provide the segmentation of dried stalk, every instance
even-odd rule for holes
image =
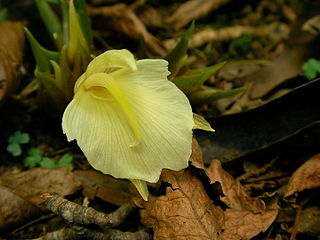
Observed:
[[[136,208],[135,204],[133,202],[129,202],[124,204],[118,209],[114,212],[110,214],[106,214],[99,212],[94,209],[90,207],[85,207],[75,203],[67,200],[59,196],[46,193],[41,197],[45,198],[45,204],[48,209],[55,213],[56,213],[66,220],[71,223],[82,225],[86,225],[93,224],[99,226],[104,229],[109,227],[113,227],[117,226],[122,223],[127,216]]]
[[[276,22],[271,24],[263,26],[256,27],[250,26],[234,26],[228,27],[221,29],[216,30],[209,28],[199,32],[195,33],[190,39],[189,43],[188,48],[195,48],[200,46],[208,42],[220,42],[232,40],[239,37],[243,35],[249,35],[261,37],[266,37],[270,39],[275,42],[286,39],[288,38],[290,29],[287,24]],[[165,41],[164,40],[164,44],[167,49],[172,49],[176,44],[178,40],[176,39],[169,39]]]

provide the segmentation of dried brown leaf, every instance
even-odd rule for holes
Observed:
[[[15,194],[13,190],[0,185],[0,224],[0,233],[4,233],[9,231],[15,228],[40,215],[40,211],[37,207]]]
[[[129,191],[129,183],[123,180],[115,179],[108,175],[103,174],[99,172],[91,170],[86,171],[78,170],[74,172],[75,177],[82,183],[83,189],[83,194],[92,200],[96,197],[101,199],[106,202],[114,204],[120,206],[126,202],[131,201],[131,195]]]
[[[193,166],[195,166],[197,168],[204,169],[203,157],[201,149],[196,139],[194,137],[192,140],[192,153],[189,160]]]
[[[114,31],[118,32],[126,36],[131,39],[138,41],[142,39],[148,49],[153,55],[160,56],[164,56],[167,52],[165,48],[162,43],[147,30],[143,23],[135,14],[126,4],[115,4],[117,5],[94,8],[89,8],[89,13],[94,17],[98,17],[104,19],[97,22],[104,23],[99,27],[103,30],[106,30],[106,28],[110,28]]]
[[[148,5],[142,5],[135,11],[140,20],[148,27],[149,26],[160,28],[163,28],[164,26],[163,20],[161,16],[158,11],[154,8]]]
[[[279,209],[276,197],[269,199],[270,201],[265,202],[258,198],[251,197],[242,185],[229,174],[221,168],[221,162],[214,160],[206,171],[206,172],[212,184],[217,182],[221,185],[222,195],[219,199],[224,202],[229,208],[224,212],[225,218],[225,228],[222,237],[229,240],[244,239],[249,239],[258,234],[266,230],[276,218]]]
[[[265,203],[261,199],[257,198],[251,198],[239,181],[234,180],[234,179],[230,174],[222,169],[220,161],[214,160],[210,165],[210,167],[205,171],[210,179],[211,184],[216,182],[220,183],[224,195],[219,198],[223,201],[226,205],[232,209],[242,210],[246,210],[251,211],[257,213],[261,213],[265,211]]]
[[[18,195],[24,199],[39,207],[42,207],[43,199],[40,197],[42,193],[49,192],[56,193],[61,196],[65,196],[73,194],[81,188],[81,183],[76,179],[71,171],[68,168],[64,167],[62,168],[52,169],[48,169],[36,168],[26,171],[19,173],[9,175],[0,177],[0,185],[4,186],[12,190]]]
[[[320,187],[320,154],[317,154],[304,163],[304,164],[297,169],[291,177],[289,181],[287,190],[284,197],[288,197],[307,189],[318,188]]]
[[[4,21],[0,23],[0,30],[1,34],[0,41],[0,102],[10,95],[14,91],[18,84],[17,77],[17,68],[22,62],[23,55],[24,49],[24,35],[23,28],[24,24],[22,22]]]
[[[309,236],[313,236],[315,237],[320,235],[320,207],[318,206],[309,206],[302,210],[301,219],[298,229],[299,232],[308,234]]]
[[[167,170],[163,171],[162,180],[171,184],[172,186],[166,188],[166,195],[157,197],[155,196],[150,196],[148,202],[144,201],[140,198],[136,197],[135,200],[136,204],[141,208],[141,219],[143,224],[150,227],[154,230],[154,240],[160,239],[181,240],[186,239],[190,240],[211,239],[211,240],[220,239],[221,229],[224,223],[223,214],[222,210],[212,204],[212,200],[208,197],[204,188],[200,180],[190,174],[190,172],[186,170],[175,172]]]
[[[197,19],[205,16],[210,12],[217,9],[221,6],[231,1],[232,0],[214,0],[210,1],[206,0],[189,0],[182,4],[168,19],[168,23],[172,24],[175,29],[178,29],[182,27],[187,25],[191,20]]]

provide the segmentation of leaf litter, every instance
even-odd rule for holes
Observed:
[[[216,76],[209,76],[204,85],[231,91],[245,86],[248,90],[230,98],[208,100],[194,106],[194,110],[208,118],[216,132],[208,136],[197,130],[194,134],[201,146],[193,139],[193,152],[190,160],[192,167],[178,172],[164,170],[160,182],[149,186],[151,194],[149,201],[145,202],[132,190],[128,181],[117,180],[97,172],[84,163],[83,157],[76,158],[74,173],[66,168],[25,170],[21,165],[22,157],[13,158],[6,150],[8,136],[5,123],[11,123],[11,118],[6,108],[1,109],[0,125],[4,130],[1,134],[1,150],[5,154],[0,158],[6,163],[12,161],[13,167],[1,166],[0,189],[1,200],[0,235],[10,239],[45,236],[63,239],[73,236],[91,236],[98,239],[110,238],[149,239],[152,235],[145,227],[153,229],[153,239],[315,239],[319,237],[319,150],[318,146],[320,131],[317,93],[319,89],[319,79],[310,81],[302,70],[302,65],[310,58],[319,59],[319,53],[316,49],[319,31],[317,3],[308,1],[296,5],[289,1],[273,1],[261,0],[254,3],[239,3],[235,1],[178,1],[173,3],[149,1],[124,1],[92,0],[88,6],[100,51],[113,48],[131,48],[138,57],[166,56],[193,19],[197,19],[195,30],[188,45],[188,67],[183,72],[229,60]],[[0,102],[5,106],[4,100],[15,94],[12,98],[30,106],[24,115],[36,118],[33,93],[38,84],[34,81],[20,92],[13,92],[15,88],[22,89],[17,83],[18,72],[16,67],[21,64],[24,46],[20,31],[24,23],[18,22],[17,27],[10,30],[18,44],[14,45],[11,57],[17,55],[13,61],[0,57],[5,70],[0,73],[9,73],[8,89],[0,88]],[[135,209],[128,215],[122,213],[120,232],[114,228],[104,232],[90,226],[78,226],[78,221],[83,219],[84,214],[75,214],[75,221],[66,223],[62,220],[68,211],[55,204],[60,201],[77,210],[81,204],[92,206],[103,214],[125,209],[132,197],[140,210]],[[60,195],[48,195],[58,211],[59,224],[45,211],[43,193],[53,193]],[[27,117],[21,128],[9,127],[12,133],[18,129],[31,128],[43,128],[45,124],[29,124]],[[50,140],[40,135],[41,142],[31,138],[29,145],[38,145]],[[311,76],[315,79],[318,70],[317,61],[312,61]],[[9,13],[15,5],[8,6]],[[7,40],[4,33],[0,40]],[[27,68],[28,74],[34,71]]]

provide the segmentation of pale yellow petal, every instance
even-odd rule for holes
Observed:
[[[134,185],[138,191],[139,193],[145,201],[148,201],[149,192],[148,189],[146,182],[141,180],[131,179],[130,180]]]
[[[194,125],[193,129],[200,129],[202,130],[214,132],[215,130],[211,127],[210,123],[207,122],[206,119],[205,119],[200,115],[193,113]]]
[[[122,89],[120,89],[119,85],[110,74],[102,73],[96,73],[92,75],[85,81],[84,86],[87,89],[101,87],[107,89],[112,96],[119,104],[121,109],[125,115],[132,130],[136,138],[135,142],[130,145],[134,146],[137,145],[141,140],[141,133],[140,128],[137,121],[137,118],[133,112],[127,98],[124,95]],[[104,96],[99,95],[95,95],[94,89],[93,89],[92,94],[101,100],[105,100],[109,97],[106,93]]]
[[[194,123],[192,111],[188,99],[175,85],[166,78],[169,73],[167,69],[167,62],[163,60],[141,60],[137,62],[137,71],[124,74],[111,73],[123,95],[127,100],[137,120],[141,133],[141,141],[138,146],[130,147],[135,137],[127,118],[118,101],[114,98],[109,98],[105,101],[98,100],[92,96],[89,91],[79,90],[74,99],[68,106],[63,117],[63,129],[69,140],[76,139],[80,147],[93,167],[117,178],[124,178],[156,182],[159,178],[162,169],[166,168],[174,170],[180,170],[188,166],[188,161],[191,154],[192,136],[192,130]],[[108,95],[105,89],[95,89],[102,95]]]
[[[136,66],[136,62],[132,53],[125,49],[121,49],[123,50],[109,50],[93,59],[88,66],[87,69],[86,73],[87,77],[95,73],[108,73],[116,70],[119,68],[126,68],[131,70],[132,71],[136,71],[137,67]]]

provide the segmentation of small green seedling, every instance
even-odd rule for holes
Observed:
[[[320,60],[312,58],[311,58],[303,64],[302,68],[305,76],[310,80],[315,79],[320,72]]]
[[[40,150],[37,148],[30,148],[28,151],[28,155],[25,159],[24,157],[24,165],[30,167],[30,168],[34,167],[42,161],[42,156]]]
[[[20,131],[17,131],[7,139],[9,143],[7,147],[7,151],[11,153],[14,157],[19,156],[22,154],[22,150],[21,145],[29,143],[30,139],[30,137],[28,133],[24,133]]]
[[[71,170],[73,169],[72,161],[73,157],[69,154],[64,154],[60,159],[58,162],[56,162],[52,159],[47,157],[42,158],[42,161],[39,163],[42,168],[57,168],[65,166]]]
[[[31,167],[35,167],[37,165],[41,166],[43,168],[56,168],[65,166],[69,168],[71,170],[73,169],[72,160],[73,159],[72,155],[68,154],[64,154],[57,163],[52,159],[48,157],[43,157],[39,149],[37,148],[30,148],[28,152],[28,156],[24,159],[24,165],[31,168]]]

